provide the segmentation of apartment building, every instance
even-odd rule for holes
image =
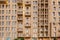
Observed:
[[[25,40],[56,40],[54,39],[60,40],[60,0],[0,0],[0,40],[14,40],[14,39],[23,37],[24,39]]]

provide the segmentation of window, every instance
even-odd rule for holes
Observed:
[[[56,21],[56,17],[53,17],[54,21]]]
[[[59,17],[60,16],[60,12],[58,12]]]
[[[2,8],[4,8],[4,4],[3,3]]]
[[[54,33],[56,31],[56,27],[54,27]]]
[[[16,9],[14,8],[16,8],[16,4],[15,4],[11,6],[13,7],[12,8]]]
[[[12,25],[15,26],[16,25],[16,21],[12,21]]]
[[[33,6],[33,9],[36,10],[38,9],[37,6]]]
[[[10,37],[7,37],[6,40],[11,40]]]
[[[37,1],[33,1],[33,4],[37,4]]]
[[[10,16],[6,16],[6,20],[10,20]]]
[[[12,27],[12,31],[15,31],[16,27]]]
[[[2,10],[2,14],[4,14],[4,10]]]
[[[1,21],[1,17],[0,15],[0,19]]]
[[[12,14],[16,14],[16,10],[12,10]]]
[[[37,28],[34,28],[33,31],[35,33],[37,33]]]
[[[60,1],[58,3],[60,6]]]
[[[37,38],[32,38],[32,40],[37,40]]]
[[[12,20],[15,20],[16,18],[16,16],[12,16]]]
[[[54,32],[54,37],[56,37],[56,32]]]
[[[59,16],[59,20],[60,22],[60,18]]]
[[[55,16],[55,12],[53,12],[53,16]]]
[[[4,16],[2,16],[2,20],[4,20]]]
[[[2,32],[1,35],[1,37],[4,37],[4,32]]]
[[[29,10],[29,7],[26,7],[26,10]]]
[[[52,24],[55,25],[55,23]]]
[[[10,14],[11,11],[10,10],[6,10],[6,14]]]
[[[4,27],[1,27],[1,31],[4,31]]]
[[[53,5],[55,5],[55,1],[53,1]]]
[[[7,7],[5,8],[10,8],[10,4],[5,6]]]
[[[26,33],[30,32],[29,31],[27,27],[26,29]]]
[[[6,27],[5,31],[6,29],[6,31],[10,31],[10,27]]]
[[[8,3],[10,3],[10,0],[8,0]]]
[[[0,37],[4,37],[4,32],[0,32]]]
[[[10,25],[10,21],[7,21],[6,24],[8,27]]]
[[[39,14],[35,11],[35,12],[32,13],[35,15]]]
[[[16,0],[12,0],[13,3],[16,3],[18,1]]]
[[[55,11],[56,9],[56,7],[52,7],[54,8]]]
[[[4,21],[3,20],[1,25],[3,26],[4,25]]]

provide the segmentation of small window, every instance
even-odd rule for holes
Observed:
[[[60,12],[58,12],[59,17],[60,16]]]
[[[60,6],[60,1],[58,3]]]
[[[53,5],[55,5],[55,1],[53,1]]]
[[[55,12],[53,12],[53,16],[55,16]]]

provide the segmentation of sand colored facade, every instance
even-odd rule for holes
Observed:
[[[55,38],[58,40],[60,40],[60,0],[0,0],[0,40],[14,40],[16,38],[24,37],[24,40],[55,40]]]

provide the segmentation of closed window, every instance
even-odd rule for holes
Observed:
[[[6,20],[10,20],[10,16],[6,16]]]
[[[59,17],[60,16],[60,12],[58,12]]]
[[[7,21],[6,24],[8,27],[10,25],[10,21]]]
[[[33,4],[36,4],[34,5],[38,4],[37,1],[33,1]]]

